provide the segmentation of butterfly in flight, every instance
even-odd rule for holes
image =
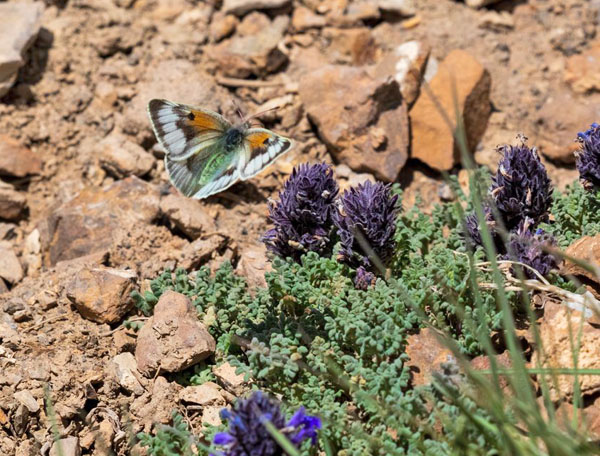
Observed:
[[[293,147],[293,141],[264,128],[251,128],[247,118],[239,124],[234,125],[217,113],[207,110],[160,99],[152,99],[148,105],[148,112],[156,138],[165,151],[165,166],[172,184],[185,196],[197,199],[202,199],[225,190],[239,180],[246,180],[257,174]]]

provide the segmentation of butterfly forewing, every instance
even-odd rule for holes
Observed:
[[[259,128],[254,128],[246,131],[245,142],[246,153],[245,158],[240,170],[240,179],[245,180],[257,174],[276,159],[293,147],[293,142],[289,139],[274,133],[268,130]]]
[[[159,99],[152,99],[148,105],[148,111],[155,134],[159,142],[165,150],[171,161],[183,161],[195,154],[206,155],[206,151],[218,141],[226,130],[232,125],[218,114],[210,111],[196,108],[190,106]]]

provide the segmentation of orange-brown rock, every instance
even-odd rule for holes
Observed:
[[[6,175],[14,177],[22,177],[41,173],[42,165],[40,158],[29,149],[23,146],[17,141],[12,138],[5,135],[0,135],[0,175]]]
[[[160,298],[154,309],[154,314],[144,325],[139,333],[135,353],[139,371],[147,376],[151,376],[158,372],[179,372],[205,359],[214,353],[216,344],[214,339],[198,318],[197,311],[188,298],[182,294],[167,290]]]
[[[470,54],[462,50],[453,50],[440,64],[437,72],[430,82],[430,91],[422,91],[410,113],[412,136],[412,156],[420,160],[436,170],[447,171],[453,168],[460,160],[460,150],[453,134],[457,124],[456,110],[462,113],[469,152],[473,151],[485,131],[491,110],[490,100],[491,78],[489,72]],[[447,124],[441,112],[440,108],[450,120],[452,127]]]
[[[471,367],[476,370],[491,370],[491,361],[489,357],[485,355],[481,355],[476,357],[471,360]],[[507,369],[511,367],[511,363],[510,356],[508,351],[504,351],[503,353],[495,356],[496,363],[499,369]],[[499,375],[499,383],[502,390],[509,393],[509,384],[506,376]],[[490,377],[491,380],[491,374]]]
[[[600,270],[600,235],[594,236],[585,236],[575,241],[565,250],[565,255],[576,258],[586,262]],[[573,262],[566,260],[562,269],[563,274],[567,275],[571,275],[581,279],[585,284],[589,286],[590,291],[598,298],[600,298],[600,277],[592,272]]]
[[[574,152],[579,149],[579,143],[575,141],[577,132],[584,130],[591,124],[600,120],[600,95],[595,95],[581,99],[576,99],[570,92],[564,92],[549,97],[540,110],[535,123],[537,128],[533,143],[538,146],[542,154],[551,160],[562,163],[569,164],[575,163],[575,157]],[[569,105],[569,109],[564,108]]]
[[[568,85],[569,84],[573,91],[580,93],[585,93],[593,91],[600,91],[600,44],[597,44],[581,54],[573,55],[567,59],[564,78]]]
[[[327,145],[336,160],[346,164],[355,171],[372,173],[379,179],[387,182],[394,181],[407,160],[408,154],[408,124],[406,104],[402,100],[397,81],[391,79],[379,80],[371,76],[365,69],[338,65],[328,65],[303,77],[300,82],[299,93],[307,113],[318,129],[320,137]]]
[[[581,369],[600,369],[600,330],[586,321],[581,312],[569,309],[566,305],[549,302],[545,304],[544,313],[539,326],[540,337],[544,351],[542,356],[537,349],[533,354],[531,364],[533,366],[540,365],[546,368],[574,368],[572,341],[576,341],[580,346],[577,359],[577,367]],[[549,382],[550,393],[553,400],[572,397],[574,390],[574,377],[570,375],[556,375],[557,389],[553,382]],[[600,377],[593,375],[579,375],[578,379],[582,396],[586,396],[600,391]]]
[[[409,336],[407,342],[406,353],[410,359],[407,363],[411,370],[412,374],[412,382],[413,386],[423,385],[431,382],[431,374],[441,369],[441,364],[455,360],[451,350],[444,346],[439,340],[431,329],[425,328],[418,333]]]
[[[133,302],[130,295],[135,285],[136,274],[131,271],[102,267],[100,268],[87,268],[80,270],[66,286],[67,297],[83,317],[99,323],[115,323],[120,321],[133,306]]]

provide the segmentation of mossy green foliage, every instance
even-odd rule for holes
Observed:
[[[266,275],[267,288],[249,291],[244,278],[235,275],[230,264],[225,262],[213,275],[206,267],[190,274],[183,270],[164,273],[151,282],[150,291],[135,296],[138,308],[149,315],[164,290],[171,289],[189,296],[217,343],[216,364],[228,361],[253,379],[255,387],[280,396],[291,410],[303,406],[323,419],[323,430],[320,434],[321,447],[328,453],[346,456],[424,454],[503,454],[501,426],[517,426],[517,419],[508,414],[504,422],[496,421],[470,397],[465,379],[458,381],[456,375],[441,373],[432,385],[411,388],[406,348],[408,336],[426,325],[439,329],[454,339],[460,353],[471,357],[484,352],[482,343],[493,331],[501,331],[502,317],[495,292],[486,288],[473,289],[473,284],[493,283],[492,271],[475,265],[486,260],[483,251],[470,252],[465,245],[463,233],[464,214],[471,210],[471,202],[437,205],[430,216],[414,207],[398,216],[395,237],[397,249],[388,273],[367,290],[356,290],[353,284],[353,270],[332,258],[324,258],[313,252],[304,255],[300,263],[274,258],[272,271]],[[583,234],[591,234],[600,227],[600,215],[587,213],[594,203],[575,184],[566,195],[555,194],[554,221],[547,229],[557,235],[562,245]],[[184,377],[183,383],[203,382],[209,374],[204,365],[199,371]],[[507,293],[513,312],[518,313],[519,295]],[[159,444],[147,436],[142,440],[148,447]],[[165,439],[177,439],[177,434],[164,435]],[[558,285],[565,286],[564,281],[556,279]],[[455,181],[452,188],[460,193]]]
[[[600,233],[600,193],[592,192],[584,189],[579,182],[575,182],[567,187],[564,193],[556,190],[553,195],[553,205],[551,211],[554,221],[542,225],[542,228],[556,237],[559,247],[564,248],[568,246],[577,239],[583,236],[593,236]]]

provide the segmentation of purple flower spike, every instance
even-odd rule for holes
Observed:
[[[476,212],[468,215],[465,220],[467,240],[472,247],[479,246],[483,246],[483,242]],[[483,207],[486,225],[493,239],[497,243],[499,235],[496,231],[496,223],[493,218],[490,207]]]
[[[587,190],[600,189],[600,125],[594,122],[587,131],[578,133],[578,140],[581,145],[581,149],[577,155],[576,165],[580,175],[580,180],[582,184]]]
[[[377,258],[384,263],[392,256],[395,247],[394,236],[396,226],[395,222],[397,211],[396,205],[398,196],[390,196],[390,186],[379,183],[373,183],[368,181],[347,191],[341,196],[339,211],[334,214],[334,222],[341,240],[340,261],[355,267],[362,266],[366,269],[372,270],[376,264]]]
[[[508,252],[504,258],[519,262],[531,267],[545,277],[549,274],[551,270],[557,268],[557,259],[551,254],[545,251],[543,247],[550,247],[555,245],[556,243],[553,237],[547,234],[541,229],[536,229],[535,234],[531,231],[532,219],[526,219],[519,227],[516,233],[512,234],[508,247]],[[526,278],[531,279],[537,279],[536,274],[528,268],[522,268]],[[512,268],[513,274],[517,272]]]
[[[298,262],[301,255],[309,251],[314,251],[324,255],[330,251],[331,247],[330,233],[333,225],[332,216],[335,209],[334,202],[339,190],[330,166],[322,163],[313,165],[304,164],[294,169],[279,195],[280,201],[269,204],[269,219],[275,226],[264,234],[262,240],[270,251],[281,257],[291,257]]]
[[[365,290],[369,289],[370,287],[374,285],[376,280],[376,276],[371,272],[366,270],[363,266],[359,266],[356,271],[356,274],[354,280],[354,285],[356,289]]]
[[[547,220],[548,214],[552,200],[551,194],[552,190],[550,181],[545,168],[540,159],[535,148],[531,149],[524,144],[517,146],[506,146],[502,148],[504,158],[500,161],[497,173],[492,179],[492,184],[490,191],[492,197],[507,229],[512,230],[518,226],[526,217],[532,219],[535,224]]]
[[[284,416],[279,403],[260,391],[256,391],[246,399],[237,400],[232,410],[222,411],[221,416],[229,421],[229,428],[227,432],[216,433],[212,444],[222,447],[222,451],[216,454],[220,456],[281,456],[285,454],[265,425],[269,421],[277,430],[285,435],[294,445],[298,445],[309,438],[314,446],[317,442],[317,430],[321,428],[321,422],[318,417],[306,415],[304,408],[300,408],[286,424]]]

